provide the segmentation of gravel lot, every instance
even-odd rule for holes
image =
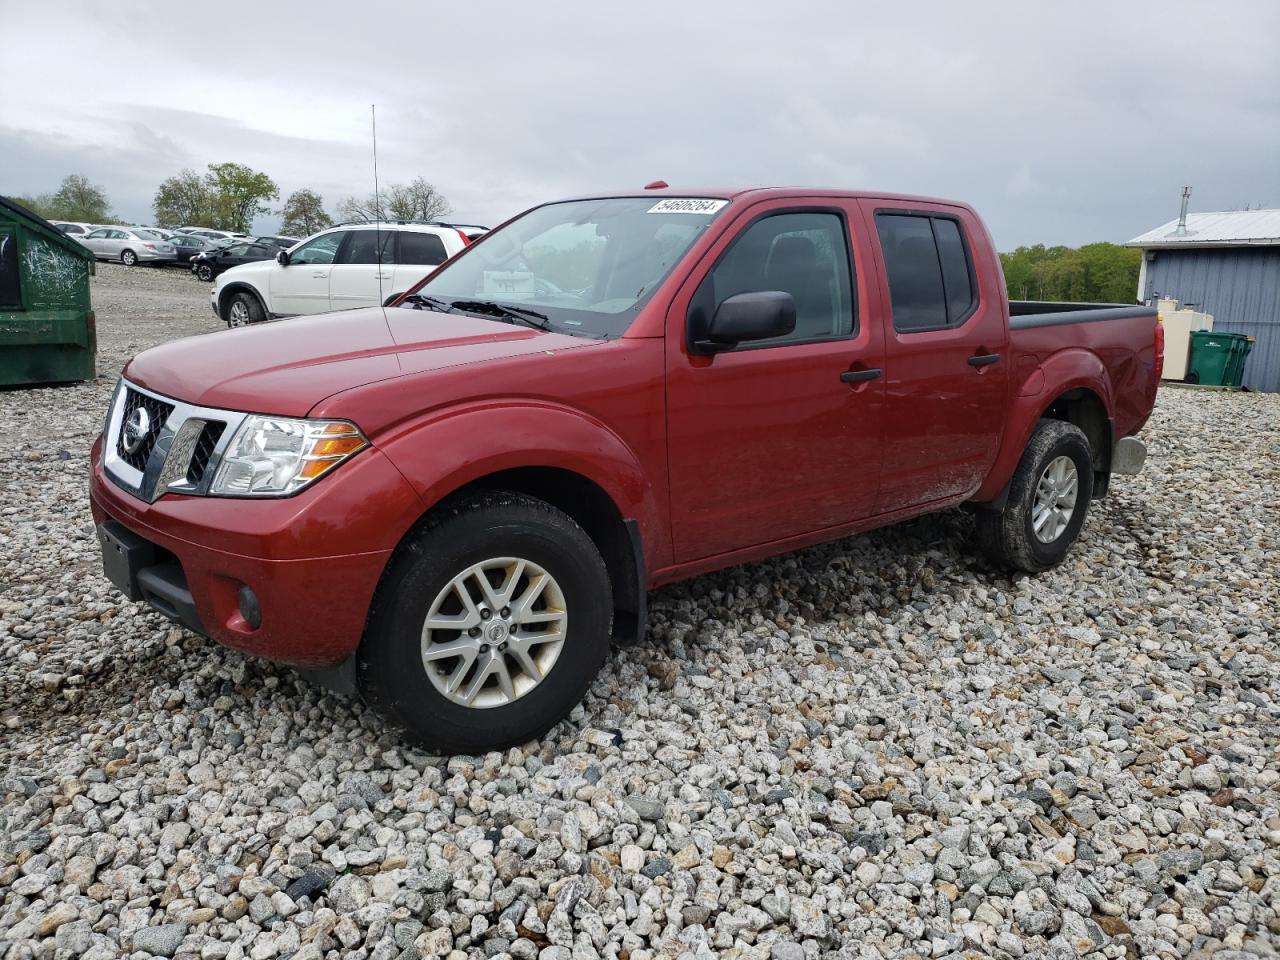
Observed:
[[[0,461],[0,957],[412,958],[433,956],[658,957],[1254,957],[1280,952],[1280,397],[1165,390],[1145,435],[1154,455],[1141,478],[1118,478],[1066,565],[1039,578],[995,574],[967,551],[968,519],[958,512],[696,580],[656,593],[648,642],[616,650],[586,704],[544,742],[481,757],[443,759],[404,748],[362,706],[192,635],[114,593],[103,579],[86,498],[86,459],[117,371],[131,353],[169,338],[218,330],[203,286],[184,273],[101,265],[94,283],[103,377],[91,385],[0,393],[5,442]]]

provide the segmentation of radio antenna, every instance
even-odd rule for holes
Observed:
[[[375,238],[375,252],[376,274],[379,290],[379,306],[385,306],[383,292],[383,269],[380,224],[383,213],[378,177],[376,127],[376,105],[371,103],[371,121],[372,141],[374,192]]]

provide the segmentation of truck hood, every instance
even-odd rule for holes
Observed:
[[[368,308],[291,319],[182,339],[142,352],[127,365],[123,373],[129,380],[165,396],[207,407],[302,417],[322,399],[355,387],[408,374],[536,353],[578,348],[596,342],[472,316],[402,308]]]

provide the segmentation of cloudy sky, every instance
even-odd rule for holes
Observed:
[[[0,194],[52,192],[66,173],[82,173],[104,187],[121,217],[145,223],[157,183],[184,168],[233,159],[270,173],[283,192],[311,186],[333,207],[343,195],[372,192],[368,106],[377,103],[380,173],[383,184],[425,175],[447,194],[460,221],[494,223],[537,201],[598,189],[635,188],[660,176],[675,185],[807,184],[923,193],[967,199],[985,216],[1001,249],[1037,242],[1123,241],[1176,216],[1182,184],[1194,185],[1193,211],[1280,205],[1280,2],[1123,2],[1001,3],[704,2],[422,3],[332,2],[191,5],[123,2],[84,6],[0,0],[4,55],[0,60]]]

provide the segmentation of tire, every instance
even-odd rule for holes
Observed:
[[[214,273],[212,267],[206,263],[202,263],[197,266],[194,272],[198,279],[203,282],[211,282],[214,278]]]
[[[1062,421],[1045,419],[1040,422],[1028,443],[1010,484],[1007,501],[1002,509],[979,511],[976,519],[978,544],[985,555],[998,566],[1034,573],[1042,572],[1060,563],[1078,537],[1086,517],[1094,486],[1092,454],[1088,438],[1076,425]],[[1074,493],[1068,516],[1061,515],[1069,499],[1066,493],[1074,477]]]
[[[229,328],[242,327],[262,322],[265,318],[265,314],[260,303],[254,295],[247,292],[241,291],[234,294],[226,303],[224,310],[224,318]]]
[[[137,256],[134,251],[126,249],[121,252],[120,259],[123,264],[131,267],[136,265],[138,261]]]
[[[594,543],[574,520],[545,502],[524,495],[499,491],[474,495],[440,507],[395,555],[373,604],[366,633],[357,652],[357,678],[362,696],[391,724],[428,749],[449,752],[482,752],[527,742],[544,734],[579,704],[608,654],[612,622],[612,590],[606,566]],[[509,584],[512,604],[486,616],[486,596],[477,579],[460,576],[485,566],[500,602],[502,586]],[[541,679],[525,671],[514,652],[517,640],[528,639],[542,631],[560,638],[524,647],[524,656],[538,661]],[[428,616],[437,623],[454,616],[477,625],[467,630],[429,630]],[[477,613],[469,613],[456,590],[460,580],[472,596]],[[504,689],[498,676],[480,667],[501,661],[508,681]],[[540,592],[522,570],[535,570],[547,575]],[[467,649],[467,656],[449,657],[445,645],[452,643]],[[520,614],[521,598],[538,595],[529,601],[528,622]],[[445,689],[457,676],[457,691],[451,697]],[[430,667],[423,655],[434,649],[437,657]],[[488,644],[506,636],[499,652]]]

